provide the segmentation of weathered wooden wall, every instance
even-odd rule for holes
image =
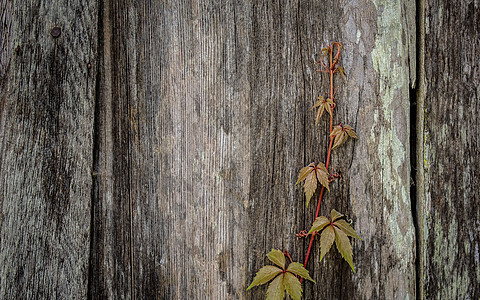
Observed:
[[[480,299],[480,267],[479,250],[480,234],[478,229],[480,220],[479,194],[480,176],[480,156],[478,135],[480,128],[479,114],[480,110],[480,5],[479,1],[433,1],[426,1],[425,14],[425,103],[423,136],[425,189],[424,194],[425,205],[422,214],[425,218],[424,235],[424,276],[425,296],[430,299]]]
[[[322,203],[323,216],[333,208],[349,214],[362,241],[354,241],[355,275],[338,254],[330,253],[320,264],[317,246],[308,267],[318,284],[303,283],[305,299],[412,299],[423,294],[436,299],[463,297],[478,298],[479,278],[476,191],[478,160],[473,135],[478,126],[475,116],[478,93],[478,64],[475,60],[478,31],[478,4],[427,3],[426,65],[417,66],[418,43],[424,45],[415,20],[422,11],[413,0],[337,1],[108,1],[102,2],[80,1],[64,4],[35,1],[28,3],[0,0],[2,27],[0,46],[0,179],[0,298],[185,299],[262,299],[265,288],[246,289],[271,248],[287,249],[296,260],[303,261],[308,242],[296,239],[294,234],[311,226],[315,205],[305,208],[301,190],[294,185],[299,169],[310,162],[325,160],[327,124],[315,125],[311,107],[317,97],[326,91],[327,79],[315,70],[314,59],[325,44],[340,40],[345,46],[342,63],[349,77],[345,84],[339,80],[337,120],[354,126],[360,138],[335,151],[331,162],[342,175]],[[427,77],[424,128],[415,133],[412,106],[416,87],[422,86],[423,69]],[[411,188],[411,174],[424,179],[425,192],[417,187]],[[55,25],[61,28],[61,35],[55,39],[50,32]],[[424,143],[412,143],[414,134],[425,139]],[[461,130],[460,120],[470,122],[466,132]],[[457,156],[457,169],[447,163]],[[447,256],[446,249],[454,250],[456,256]],[[416,160],[422,170],[411,169]],[[417,247],[418,236],[426,241]]]
[[[97,58],[97,19],[98,7],[91,1],[75,1],[61,5],[45,1],[21,2],[2,1],[2,16],[1,103],[0,139],[1,143],[0,178],[0,299],[79,299],[87,297],[89,251],[90,215],[92,184],[93,137],[96,68],[87,66]],[[62,27],[60,36],[54,37],[50,31],[56,26]]]

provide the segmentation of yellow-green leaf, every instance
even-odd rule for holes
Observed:
[[[324,164],[323,163],[319,163],[317,167],[316,172],[317,178],[321,185],[325,187],[329,192],[329,177],[328,172]]]
[[[337,69],[340,73],[341,74],[343,79],[346,80],[346,74],[343,67],[339,66],[338,65]]]
[[[275,264],[282,268],[283,271],[285,268],[285,256],[282,251],[274,249],[273,249],[267,254],[267,258]]]
[[[284,281],[285,289],[290,296],[292,300],[300,300],[302,295],[303,289],[302,291],[300,280],[292,274],[287,272],[285,275]]]
[[[315,283],[315,281],[309,276],[309,272],[308,270],[304,268],[303,264],[297,262],[293,262],[288,266],[287,271],[304,278],[309,280]]]
[[[333,222],[337,221],[335,220],[342,217],[345,216],[334,209],[332,209],[331,212],[331,218],[332,222]]]
[[[331,226],[327,226],[323,231],[320,238],[321,255],[320,260],[320,262],[323,258],[329,251],[335,240],[335,232],[333,227]]]
[[[341,219],[334,222],[335,227],[336,226],[349,236],[356,238],[361,239],[356,233],[354,230],[345,220]]]
[[[298,179],[296,183],[297,184],[305,179],[314,169],[315,163],[312,163],[307,166],[301,169],[299,174]]]
[[[312,226],[312,227],[308,233],[318,232],[320,231],[326,226],[330,224],[330,220],[327,218],[323,216],[319,216],[321,217],[317,217]]]
[[[317,181],[316,172],[312,172],[306,177],[304,185],[304,191],[306,196],[307,208],[311,198],[315,192],[315,191],[317,187]]]
[[[335,240],[336,246],[338,250],[344,259],[348,262],[352,269],[355,274],[355,270],[353,266],[353,254],[352,247],[349,240],[347,235],[341,230],[337,228],[333,228],[335,229]]]
[[[318,99],[318,100],[314,105],[312,108],[313,109],[317,107],[318,107],[324,103],[324,98],[323,96],[319,96]]]
[[[266,295],[267,295],[267,300],[280,300],[284,299],[284,289],[285,291],[284,282],[284,274],[282,274],[274,279],[269,285]]]
[[[251,284],[247,289],[248,290],[255,286],[261,285],[266,283],[282,272],[283,270],[277,267],[273,266],[264,266],[258,271]]]

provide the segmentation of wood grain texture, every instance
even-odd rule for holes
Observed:
[[[314,204],[306,210],[301,190],[294,186],[298,170],[309,162],[325,160],[326,125],[315,126],[311,105],[325,89],[327,81],[315,72],[314,58],[325,44],[338,40],[345,43],[346,51],[342,61],[350,79],[338,92],[340,102],[336,122],[342,121],[355,127],[360,136],[359,142],[351,142],[333,155],[334,168],[344,176],[328,195],[322,208],[322,215],[335,208],[351,215],[363,240],[354,244],[357,275],[353,275],[338,254],[330,254],[324,262],[318,263],[319,251],[316,247],[309,268],[321,284],[305,284],[305,299],[353,297],[357,299],[415,297],[414,235],[410,200],[409,117],[409,87],[414,81],[415,10],[412,1],[354,1],[313,3],[290,1],[254,3],[248,2],[187,1],[167,2],[148,1],[140,3],[116,1],[106,4],[104,11],[104,72],[101,101],[99,162],[100,192],[95,208],[97,238],[93,252],[98,260],[93,274],[101,274],[101,280],[94,280],[93,295],[145,298],[256,299],[262,297],[265,287],[244,291],[257,270],[266,262],[265,255],[272,248],[288,249],[297,260],[303,261],[307,242],[295,239],[295,233],[310,226],[314,213]]]
[[[424,243],[425,263],[425,294],[428,299],[478,299],[480,295],[479,233],[478,228],[480,217],[479,199],[480,157],[479,146],[477,138],[480,126],[478,115],[480,108],[479,100],[480,90],[480,42],[478,38],[480,31],[480,4],[476,1],[426,1],[425,69],[426,81],[424,144],[425,198],[425,239]]]
[[[319,264],[319,249],[315,245],[308,267],[318,284],[304,283],[305,299],[402,299],[415,297],[414,232],[410,199],[409,88],[415,81],[415,8],[412,0],[342,1],[119,1],[88,5],[78,2],[52,7],[40,3],[15,6],[10,51],[20,45],[6,74],[8,97],[2,98],[1,133],[1,203],[0,244],[0,295],[7,297],[47,297],[107,299],[262,299],[267,287],[245,291],[257,270],[267,262],[265,256],[272,248],[287,249],[296,260],[303,262],[308,241],[296,239],[295,234],[312,225],[316,201],[306,209],[301,189],[294,185],[299,170],[311,162],[325,161],[327,145],[327,124],[314,125],[314,114],[310,109],[316,98],[326,92],[328,80],[316,71],[314,61],[323,46],[335,41],[343,42],[346,49],[341,61],[349,77],[346,83],[337,80],[338,111],[335,120],[353,126],[361,138],[349,142],[333,154],[332,165],[343,177],[333,184],[321,207],[322,216],[334,208],[350,215],[363,240],[354,242],[356,276],[339,255],[332,252]],[[49,30],[54,24],[63,27],[60,38],[52,39]]]
[[[6,100],[7,94],[8,72],[10,64],[11,59],[11,55],[14,49],[12,49],[10,41],[12,37],[13,2],[6,0],[0,0],[0,26],[1,30],[0,37],[0,117],[2,114],[3,108]]]
[[[87,64],[95,59],[97,37],[96,23],[97,9],[95,3],[88,1],[76,1],[57,6],[45,1],[36,1],[9,3],[2,2],[2,22],[9,25],[6,32],[2,27],[2,87],[0,142],[1,151],[0,168],[0,299],[81,299],[86,297],[89,247],[91,183],[93,116],[93,108],[95,91],[95,68],[88,69]],[[61,35],[54,39],[49,31],[55,26],[61,27]],[[5,85],[3,79],[4,74],[8,79]]]

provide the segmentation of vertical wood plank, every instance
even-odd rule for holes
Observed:
[[[364,299],[386,296],[394,298],[415,297],[414,236],[410,198],[409,109],[409,87],[414,81],[414,4],[410,1],[342,2],[312,3],[292,1],[255,3],[245,2],[151,2],[135,3],[118,1],[106,5],[105,26],[105,96],[99,166],[101,173],[98,219],[107,216],[99,228],[99,272],[105,279],[111,270],[119,277],[99,287],[108,295],[143,298],[185,298],[246,299],[262,297],[265,287],[245,292],[257,269],[266,262],[265,255],[271,248],[288,249],[296,260],[303,261],[307,242],[295,239],[295,233],[308,228],[313,220],[315,205],[305,209],[301,190],[294,185],[298,170],[306,164],[325,159],[326,125],[315,126],[311,106],[324,89],[326,78],[315,72],[314,57],[327,42],[342,41],[347,48],[342,63],[350,77],[338,92],[340,101],[337,120],[353,125],[361,137],[358,142],[350,143],[334,154],[335,167],[343,176],[321,207],[324,215],[334,208],[350,214],[364,240],[355,244],[357,275],[353,275],[339,255],[333,254],[319,264],[317,247],[309,268],[321,284],[305,284],[306,299],[353,297]]]
[[[94,170],[92,220],[92,235],[90,263],[90,275],[89,297],[93,299],[134,299],[133,289],[132,262],[133,258],[131,232],[131,196],[130,185],[132,172],[138,171],[131,165],[130,157],[132,133],[130,119],[132,93],[130,83],[136,83],[130,76],[129,61],[131,54],[126,51],[127,47],[126,43],[130,33],[129,24],[125,19],[129,12],[125,4],[120,1],[107,1],[99,6],[99,12],[99,63],[100,67],[95,119],[95,129]]]
[[[425,296],[432,299],[478,299],[480,295],[480,275],[478,222],[480,215],[478,200],[480,196],[478,191],[479,179],[480,155],[477,135],[480,127],[478,119],[479,108],[480,76],[479,66],[480,52],[480,7],[478,1],[441,1],[427,0],[426,4],[425,53],[425,80],[426,84],[424,141],[425,211],[424,272]]]
[[[306,285],[305,295],[308,299],[323,298],[328,299],[352,297],[356,299],[389,298],[415,298],[415,241],[410,198],[410,146],[409,142],[410,102],[410,87],[415,81],[415,4],[411,1],[345,1],[340,4],[316,3],[302,3],[300,14],[304,26],[301,42],[305,62],[304,73],[305,82],[314,88],[307,92],[307,108],[313,104],[314,99],[322,94],[328,84],[325,77],[320,81],[321,74],[313,71],[311,57],[325,45],[334,41],[341,41],[345,48],[341,63],[348,74],[346,84],[340,78],[336,79],[338,104],[334,123],[342,122],[353,126],[359,136],[358,141],[350,142],[333,152],[332,161],[334,169],[342,175],[341,179],[332,184],[331,193],[327,193],[322,203],[321,214],[328,215],[332,207],[352,216],[354,227],[363,239],[354,241],[354,263],[357,273],[353,274],[338,254],[330,253],[325,260],[308,267],[314,270],[317,281],[325,283],[315,285],[310,288]],[[308,153],[318,153],[317,149],[308,144],[312,134],[321,134],[327,131],[327,124],[319,128],[314,128],[312,113],[306,112],[306,131],[311,132],[306,139],[307,157],[306,164],[314,160]],[[315,251],[314,260],[318,260],[320,253],[318,246]],[[321,148],[327,148],[324,141]],[[323,152],[319,159],[324,160]],[[314,214],[308,211],[307,217]]]
[[[32,299],[36,298],[81,299],[87,296],[90,216],[93,116],[95,86],[97,30],[97,5],[90,1],[76,1],[60,5],[43,1],[17,2],[11,5],[2,2],[2,22],[9,19],[11,26],[2,35],[7,32],[8,38],[2,41],[2,76],[7,76],[6,86],[2,85],[0,144],[0,267],[0,299]],[[56,26],[62,30],[58,35],[52,35],[51,30]]]

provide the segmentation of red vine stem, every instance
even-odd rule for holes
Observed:
[[[340,53],[340,44],[336,43],[331,44],[333,45],[327,47],[330,55],[330,61],[329,68],[326,67],[322,60],[320,61],[330,75],[330,99],[335,103],[334,94],[334,88],[333,81],[335,70],[336,72],[335,66],[338,60]],[[335,104],[332,104],[332,114],[330,114],[329,140],[330,138],[329,144],[326,163],[326,169],[328,170],[331,154],[332,146],[334,138],[331,134],[333,130],[333,111]],[[306,268],[311,251],[312,246],[316,235],[314,232],[311,236],[309,246],[306,255],[304,266]],[[325,187],[322,185],[314,221],[318,217],[323,196]],[[337,44],[337,51],[334,61],[333,54],[333,46]],[[302,282],[304,278],[300,278],[300,282]]]

